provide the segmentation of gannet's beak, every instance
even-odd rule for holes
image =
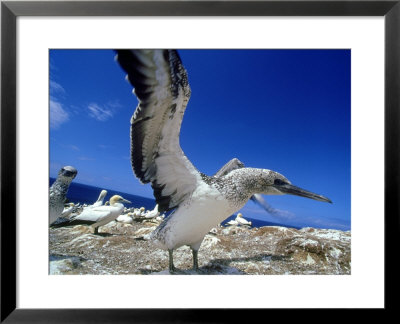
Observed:
[[[131,201],[124,199],[122,199],[121,202],[131,204]]]
[[[316,194],[298,187],[286,182],[282,181],[275,181],[274,185],[273,185],[276,189],[285,194],[289,194],[299,196],[316,200],[324,202],[328,202],[331,203],[333,202],[329,199],[321,195]]]

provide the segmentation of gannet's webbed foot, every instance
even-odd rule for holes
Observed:
[[[173,260],[173,249],[168,249],[169,257],[169,272],[172,273],[176,271],[176,268],[174,267]]]
[[[198,250],[196,250],[192,248],[193,260],[193,269],[194,271],[198,271]]]

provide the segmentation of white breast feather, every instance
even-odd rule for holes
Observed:
[[[230,204],[219,191],[203,182],[197,187],[190,200],[185,204],[180,205],[178,209],[170,216],[171,218],[163,230],[161,236],[163,236],[161,240],[155,242],[160,248],[167,249],[174,249],[184,245],[189,245],[199,247],[204,237],[210,230],[232,214],[235,211]]]

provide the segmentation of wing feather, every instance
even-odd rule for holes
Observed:
[[[94,223],[99,221],[105,218],[111,214],[111,212],[108,207],[109,206],[103,206],[95,208],[94,208],[87,211],[84,210],[83,212],[72,219],[72,221],[83,221],[92,222]],[[106,208],[101,208],[101,207],[105,207]]]
[[[199,173],[184,154],[179,143],[179,135],[183,117],[191,92],[188,82],[187,73],[181,62],[180,58],[177,52],[173,50],[117,50],[117,61],[127,74],[127,78],[134,88],[134,92],[140,102],[131,119],[131,160],[133,171],[142,183],[151,183],[160,213],[174,208],[193,192],[201,178]]]
[[[226,175],[232,171],[240,168],[244,168],[246,166],[241,161],[236,158],[233,158],[233,159],[226,163],[214,176],[215,177],[222,177]]]

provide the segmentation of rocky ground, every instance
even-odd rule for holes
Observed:
[[[215,227],[205,238],[199,252],[199,272],[192,271],[192,254],[189,247],[182,247],[174,251],[174,262],[176,267],[180,269],[176,274],[228,274],[247,275],[310,274],[351,274],[351,233],[335,230],[304,228],[300,230],[282,227],[268,227],[252,228],[248,226]],[[99,235],[94,235],[91,228],[83,225],[50,229],[49,251],[50,255],[50,274],[168,274],[168,253],[153,247],[151,241],[143,240],[143,235],[150,233],[159,224],[158,220],[138,220],[130,224],[114,221],[100,228]]]

